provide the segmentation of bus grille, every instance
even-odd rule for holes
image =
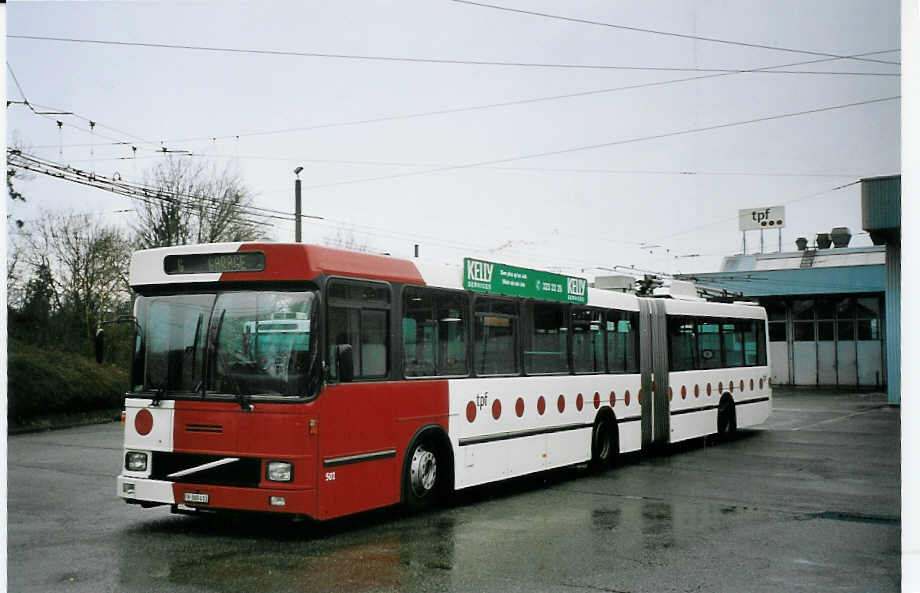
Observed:
[[[231,456],[226,456],[163,452],[153,452],[151,479],[194,484],[228,486],[253,488],[258,487],[261,480],[261,458],[241,458],[234,462],[172,478],[168,475],[184,470],[200,466],[225,459]]]

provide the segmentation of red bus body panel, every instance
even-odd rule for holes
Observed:
[[[447,432],[448,414],[448,381],[404,382],[345,383],[327,387],[317,401],[321,403],[318,465],[318,518],[325,519],[397,503],[401,497],[401,481],[406,449],[417,430],[428,425],[439,425]],[[342,457],[381,452],[396,450],[392,456],[366,461],[326,467],[323,462]],[[326,472],[334,472],[334,479],[330,476]]]
[[[209,507],[307,514],[318,519],[326,519],[398,503],[401,497],[402,476],[406,450],[413,436],[423,427],[437,425],[448,430],[448,381],[350,383],[328,386],[315,402],[295,404],[253,402],[253,411],[243,411],[237,403],[206,401],[177,401],[174,428],[174,452],[262,458],[261,481],[258,489],[178,483],[173,486],[177,502],[182,500],[185,492],[209,494]],[[294,465],[293,480],[289,484],[265,481],[265,464],[271,460],[291,461]],[[383,457],[335,465],[336,459],[384,452]],[[267,500],[274,495],[285,495],[285,507],[270,507]],[[310,420],[315,421],[316,434],[310,434]],[[334,465],[323,466],[330,459]]]

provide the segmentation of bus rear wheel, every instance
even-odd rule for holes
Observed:
[[[717,426],[717,431],[720,436],[727,436],[735,432],[737,428],[735,409],[734,403],[729,395],[724,395],[720,401],[718,409]]]
[[[616,421],[609,416],[605,415],[598,418],[594,425],[592,436],[592,457],[591,464],[594,469],[602,469],[611,466],[618,451],[618,440],[616,430]]]
[[[420,510],[432,506],[437,500],[441,484],[444,467],[440,462],[438,451],[431,439],[419,439],[409,452],[404,479],[405,499],[406,505],[411,511]]]

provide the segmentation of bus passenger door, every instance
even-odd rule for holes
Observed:
[[[670,415],[668,393],[669,383],[667,333],[667,322],[664,301],[657,299],[639,298],[640,312],[640,363],[642,403],[641,412],[642,440],[642,448],[647,449],[670,441]]]

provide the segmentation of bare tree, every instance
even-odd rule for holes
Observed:
[[[168,157],[153,168],[147,175],[146,184],[156,189],[158,193],[138,203],[138,222],[135,228],[137,246],[145,248],[226,241],[240,241],[264,238],[265,221],[252,214],[253,198],[236,171],[229,166],[219,171],[215,166],[187,158]]]
[[[124,231],[117,227],[104,225],[87,215],[60,216],[44,213],[37,222],[30,224],[26,234],[27,245],[25,259],[34,273],[32,279],[53,284],[46,289],[55,309],[69,314],[70,318],[86,331],[92,332],[102,317],[115,311],[120,303],[130,299],[130,288],[128,282],[128,271],[131,249],[131,243]]]
[[[23,273],[20,264],[22,256],[21,231],[25,224],[23,220],[14,218],[7,214],[7,281],[8,303],[21,303],[25,287],[22,277]],[[18,190],[17,185],[19,181],[33,179],[34,175],[8,164],[6,172],[6,181],[9,199],[13,202],[26,202],[25,196]],[[13,151],[23,151],[23,146],[16,132],[14,132],[9,148]]]
[[[354,230],[343,226],[339,226],[336,231],[335,235],[327,235],[322,238],[322,243],[327,246],[334,247],[347,250],[363,252],[374,252],[375,250],[369,246],[368,241],[360,241],[357,237]]]

